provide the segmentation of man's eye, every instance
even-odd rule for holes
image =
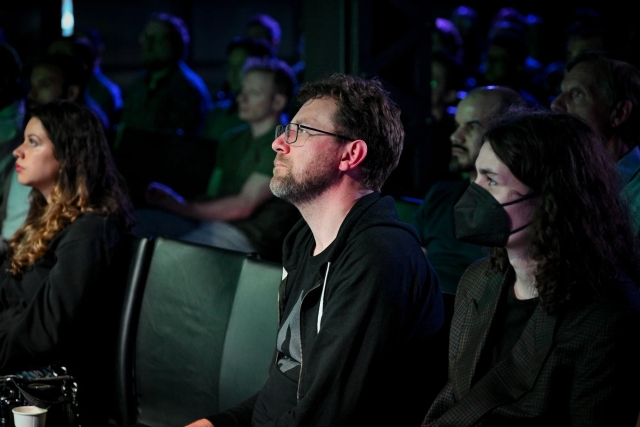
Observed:
[[[490,178],[487,178],[488,182],[489,187],[490,186],[493,186],[497,184],[498,183],[494,180]]]

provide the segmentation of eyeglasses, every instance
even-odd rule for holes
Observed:
[[[285,142],[289,145],[294,145],[298,139],[298,135],[300,132],[305,133],[310,137],[313,136],[319,136],[317,135],[309,134],[306,130],[309,130],[332,136],[350,141],[355,139],[348,137],[317,129],[303,125],[292,123],[290,123],[285,126],[279,125],[276,127],[275,134],[276,139],[280,137],[285,132]],[[303,146],[305,142],[303,142],[295,146]]]

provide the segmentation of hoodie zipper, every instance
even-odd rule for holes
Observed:
[[[301,302],[300,306],[301,310],[305,299],[310,293],[316,289],[321,286],[323,287],[322,292],[318,314],[317,331],[318,334],[320,330],[320,324],[323,308],[324,296],[326,288],[329,270],[331,263],[332,262],[328,262],[326,267],[325,274],[324,282],[320,281],[304,295]],[[296,396],[298,403],[300,400],[300,391],[303,369],[303,360],[304,360],[302,339],[300,345],[300,371]],[[299,318],[299,329],[302,334],[302,324],[301,326],[302,312]]]

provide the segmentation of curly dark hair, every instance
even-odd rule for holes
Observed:
[[[401,154],[404,137],[404,130],[400,117],[400,109],[396,103],[390,99],[389,94],[383,87],[381,82],[376,78],[366,80],[355,76],[336,73],[328,77],[315,82],[305,84],[299,89],[298,100],[301,105],[310,100],[325,97],[331,97],[339,103],[334,120],[336,128],[336,133],[348,136],[354,139],[361,139],[366,142],[368,150],[367,156],[362,164],[363,176],[363,186],[368,189],[379,191],[389,175],[397,165]]]
[[[509,115],[495,124],[485,133],[484,141],[488,142],[497,156],[519,180],[540,197],[531,227],[532,239],[529,256],[538,263],[535,275],[537,289],[541,304],[548,314],[555,314],[567,305],[579,304],[605,294],[612,279],[622,270],[637,283],[640,276],[636,248],[637,243],[631,227],[629,209],[619,195],[621,189],[616,167],[602,142],[589,125],[572,115],[539,110]],[[495,248],[492,254],[493,267],[503,270],[508,262],[506,248]]]
[[[84,212],[91,212],[110,217],[121,230],[128,230],[133,223],[132,208],[123,181],[114,164],[101,123],[95,114],[85,106],[67,100],[57,100],[40,107],[33,112],[32,117],[40,120],[54,146],[54,156],[58,161],[60,166],[56,182],[49,203],[39,191],[31,191],[31,207],[25,223],[19,228],[9,241],[9,258],[11,262],[10,272],[15,275],[20,275],[24,268],[31,265],[46,253],[48,245],[55,236]]]

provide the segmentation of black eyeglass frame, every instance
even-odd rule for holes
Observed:
[[[288,133],[288,129],[292,125],[296,125],[296,137],[292,142],[288,142],[286,137],[285,141],[288,145],[292,145],[296,143],[298,138],[300,128],[313,131],[343,139],[349,141],[354,141],[354,139],[349,137],[314,128],[304,125],[293,123],[289,123],[286,125],[280,125],[276,126],[275,134],[277,138],[283,134]],[[313,134],[308,136],[314,136]]]

